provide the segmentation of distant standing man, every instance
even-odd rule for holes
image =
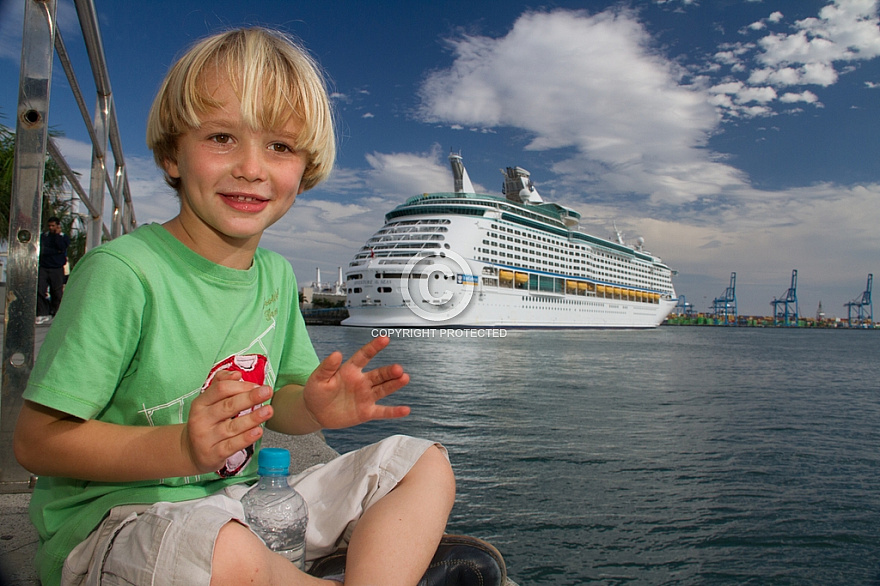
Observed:
[[[60,222],[57,217],[51,217],[48,221],[46,232],[42,233],[40,240],[37,323],[46,323],[55,315],[62,300],[64,281],[64,267],[67,262],[67,251],[70,244],[70,237],[62,232]]]

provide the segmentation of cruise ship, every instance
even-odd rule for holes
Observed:
[[[515,166],[505,169],[502,196],[476,193],[459,154],[450,154],[454,191],[417,195],[386,214],[384,226],[368,239],[345,270],[346,304],[349,316],[342,325],[381,328],[654,328],[660,324],[678,303],[672,280],[673,271],[659,258],[645,250],[642,238],[628,245],[619,233],[612,239],[598,238],[579,229],[580,213],[562,205],[543,201],[526,170]]]

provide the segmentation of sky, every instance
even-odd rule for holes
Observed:
[[[608,238],[616,227],[628,242],[640,238],[675,271],[674,286],[697,311],[707,311],[724,292],[734,271],[739,315],[771,315],[773,299],[785,297],[795,268],[800,315],[815,316],[820,301],[827,316],[847,317],[844,303],[862,297],[868,274],[880,270],[880,165],[880,20],[877,0],[737,0],[543,1],[291,1],[95,0],[138,224],[173,218],[178,206],[145,145],[145,120],[153,97],[170,64],[196,39],[225,28],[256,25],[276,27],[298,37],[326,71],[337,117],[339,144],[337,165],[329,181],[300,196],[289,214],[265,233],[262,244],[290,259],[301,286],[315,280],[317,268],[329,282],[382,223],[384,214],[414,194],[452,190],[447,154],[459,151],[477,190],[500,195],[502,167],[519,166],[528,169],[542,197],[579,210],[586,232]],[[14,127],[21,48],[23,0],[0,0],[0,123]],[[73,168],[85,172],[91,159],[87,133],[57,59],[51,89],[50,126],[62,134],[58,144]],[[58,24],[90,108],[96,95],[74,6],[69,0],[58,0]]]

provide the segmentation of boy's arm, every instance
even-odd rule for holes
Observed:
[[[380,405],[376,403],[409,383],[409,377],[400,365],[395,364],[364,371],[369,362],[390,343],[388,337],[378,337],[366,344],[343,363],[341,353],[335,351],[323,361],[310,376],[305,386],[289,385],[278,390],[273,398],[274,416],[266,425],[272,430],[295,435],[314,432],[323,429],[338,429],[352,426],[376,419],[399,418],[409,414],[410,407]]]
[[[228,457],[256,441],[262,434],[261,424],[271,417],[272,406],[263,406],[246,415],[232,418],[240,412],[265,402],[271,395],[271,389],[240,380],[240,372],[219,372],[210,387],[193,401],[188,420],[185,424],[152,427],[119,425],[93,420],[84,420],[26,400],[16,425],[13,442],[16,457],[23,467],[37,475],[58,476],[93,481],[126,482],[195,475],[220,469]]]
[[[302,435],[319,431],[323,428],[311,415],[306,407],[303,398],[304,386],[291,384],[282,387],[275,391],[271,404],[273,408],[273,417],[266,423],[266,427],[273,431],[293,435]]]

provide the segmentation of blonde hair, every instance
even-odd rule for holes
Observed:
[[[241,115],[246,124],[255,129],[268,129],[281,127],[292,119],[302,124],[295,148],[308,154],[308,160],[301,185],[304,191],[310,189],[328,177],[333,167],[335,156],[335,138],[332,114],[324,78],[318,65],[292,38],[278,31],[259,27],[227,31],[204,39],[193,46],[169,71],[152,105],[147,122],[147,145],[152,151],[157,165],[164,170],[166,161],[176,161],[177,140],[185,131],[201,127],[200,115],[220,106],[208,93],[206,76],[225,74],[241,104]],[[166,172],[165,179],[175,190],[179,189],[181,179],[169,177]]]

